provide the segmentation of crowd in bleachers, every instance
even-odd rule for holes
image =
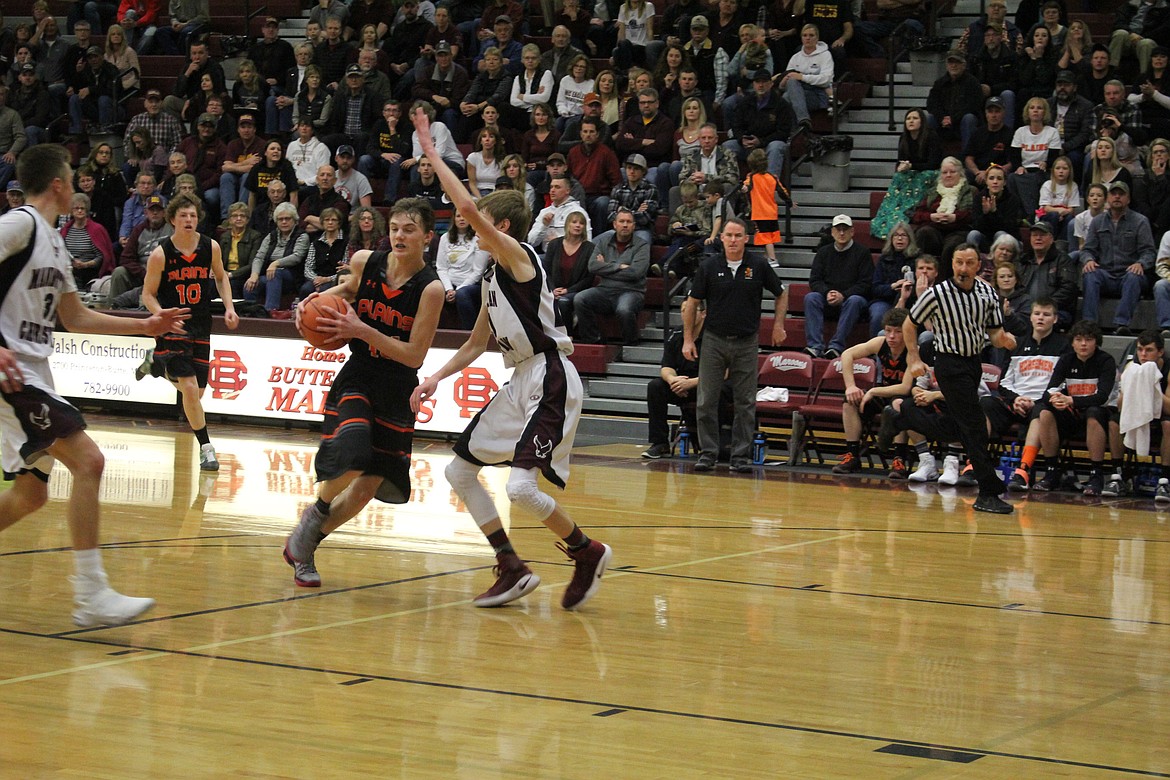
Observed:
[[[545,260],[563,319],[580,342],[638,342],[649,277],[685,278],[703,255],[717,250],[720,226],[730,214],[750,213],[754,244],[769,253],[779,240],[779,207],[800,198],[787,192],[790,144],[810,132],[814,112],[834,109],[835,80],[851,58],[886,54],[883,37],[898,27],[921,34],[928,20],[924,1],[682,0],[660,9],[645,0],[602,0],[584,10],[578,2],[321,0],[310,9],[304,40],[291,43],[280,36],[280,18],[267,17],[236,67],[232,88],[208,41],[207,0],[74,3],[63,33],[43,0],[37,0],[30,22],[0,28],[0,187],[10,181],[16,156],[29,145],[54,140],[76,143],[78,200],[63,227],[80,281],[112,306],[136,307],[146,256],[168,231],[160,208],[178,191],[199,194],[206,212],[203,228],[221,239],[234,290],[259,315],[286,316],[294,298],[335,284],[355,250],[386,247],[382,207],[402,196],[426,197],[442,212],[449,207],[407,117],[416,106],[429,113],[436,147],[477,196],[505,187],[525,192],[535,217],[529,238]],[[969,241],[982,252],[982,276],[1002,294],[1009,330],[1030,337],[1035,302],[1052,301],[1057,331],[1098,317],[1101,296],[1121,297],[1109,326],[1125,335],[1140,299],[1154,294],[1159,328],[1170,330],[1170,90],[1163,84],[1170,59],[1170,19],[1163,2],[1124,2],[1111,23],[1053,0],[1019,3],[1013,22],[1003,0],[991,0],[945,56],[945,69],[922,108],[906,112],[888,192],[870,222],[818,249],[799,310],[805,321],[784,346],[833,359],[883,335],[890,312],[907,309],[926,286],[949,275],[953,249]],[[450,214],[431,251],[449,295],[451,323],[467,327],[473,319],[484,257],[464,220]],[[156,54],[175,54],[162,75],[147,67]],[[121,165],[107,140],[112,131],[122,136]]]

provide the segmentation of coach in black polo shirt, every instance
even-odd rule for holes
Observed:
[[[981,354],[988,335],[993,346],[1011,351],[1016,347],[1015,337],[1004,329],[1002,309],[996,293],[988,284],[977,278],[980,262],[979,250],[969,242],[956,247],[953,256],[953,277],[927,289],[919,298],[903,325],[907,354],[907,375],[919,376],[926,371],[919,354],[918,334],[928,321],[935,336],[935,376],[951,416],[959,427],[960,437],[974,470],[979,486],[979,495],[974,505],[976,511],[1009,514],[1014,509],[999,497],[1006,488],[988,452],[987,421],[977,396],[982,374]]]
[[[740,218],[730,218],[721,231],[723,255],[706,260],[695,274],[693,285],[683,308],[684,341],[682,354],[690,360],[699,359],[699,374],[697,408],[697,434],[701,453],[695,467],[696,472],[714,470],[719,449],[718,404],[724,376],[732,386],[734,398],[734,414],[730,469],[736,472],[751,472],[750,449],[755,428],[755,399],[758,381],[758,338],[763,290],[768,289],[776,298],[772,345],[779,346],[785,339],[784,319],[787,311],[788,292],[765,258],[745,256],[747,237],[746,224]],[[701,357],[696,345],[698,303],[707,300],[707,310]]]

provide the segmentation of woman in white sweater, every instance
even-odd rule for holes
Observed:
[[[463,330],[471,330],[474,326],[481,306],[480,283],[490,257],[489,253],[480,249],[474,230],[460,213],[456,211],[449,230],[440,237],[436,255],[436,271],[446,292],[446,302],[455,304]]]
[[[791,104],[799,124],[810,124],[810,111],[829,107],[834,76],[834,64],[828,45],[820,41],[818,29],[815,25],[805,24],[801,31],[802,48],[790,58],[785,73],[776,75],[785,98]]]
[[[553,99],[554,77],[552,71],[540,69],[540,48],[534,44],[528,44],[523,47],[521,58],[523,69],[512,81],[510,102],[512,106],[525,112],[530,113],[536,104],[547,104]]]

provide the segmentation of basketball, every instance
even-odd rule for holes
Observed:
[[[317,348],[329,350],[336,350],[345,344],[346,340],[321,331],[317,329],[318,319],[324,311],[334,311],[344,314],[350,310],[350,306],[346,300],[336,295],[318,295],[306,303],[302,308],[299,324],[299,330],[304,339]]]

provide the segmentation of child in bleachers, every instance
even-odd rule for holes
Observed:
[[[703,241],[711,233],[712,210],[699,199],[699,189],[695,183],[686,180],[678,186],[682,202],[676,209],[670,221],[670,233],[673,239],[659,273],[665,272],[672,279],[682,276],[691,276],[701,255]],[[654,270],[658,266],[652,266],[650,274],[655,275]]]
[[[778,204],[781,199],[791,208],[796,206],[788,191],[780,181],[768,171],[768,162],[765,150],[757,148],[748,155],[747,162],[749,173],[742,188],[749,198],[752,221],[755,228],[754,245],[764,247],[769,261],[776,261],[774,245],[782,240],[779,225],[779,213]]]
[[[715,181],[707,184],[704,189],[705,205],[710,210],[711,222],[711,233],[704,241],[708,252],[717,252],[719,247],[718,241],[724,222],[735,215],[724,195],[727,187],[721,182]]]
[[[1067,156],[1062,155],[1053,162],[1050,178],[1041,187],[1039,201],[1040,209],[1044,212],[1039,218],[1052,225],[1054,234],[1060,239],[1066,236],[1068,226],[1076,214],[1082,210],[1083,206],[1080,190],[1072,175],[1072,163]]]
[[[1085,198],[1087,208],[1075,216],[1072,222],[1072,237],[1069,242],[1070,256],[1074,261],[1078,260],[1080,251],[1085,241],[1089,224],[1093,218],[1104,212],[1107,195],[1105,185],[1098,183],[1093,183],[1087,188]]]

